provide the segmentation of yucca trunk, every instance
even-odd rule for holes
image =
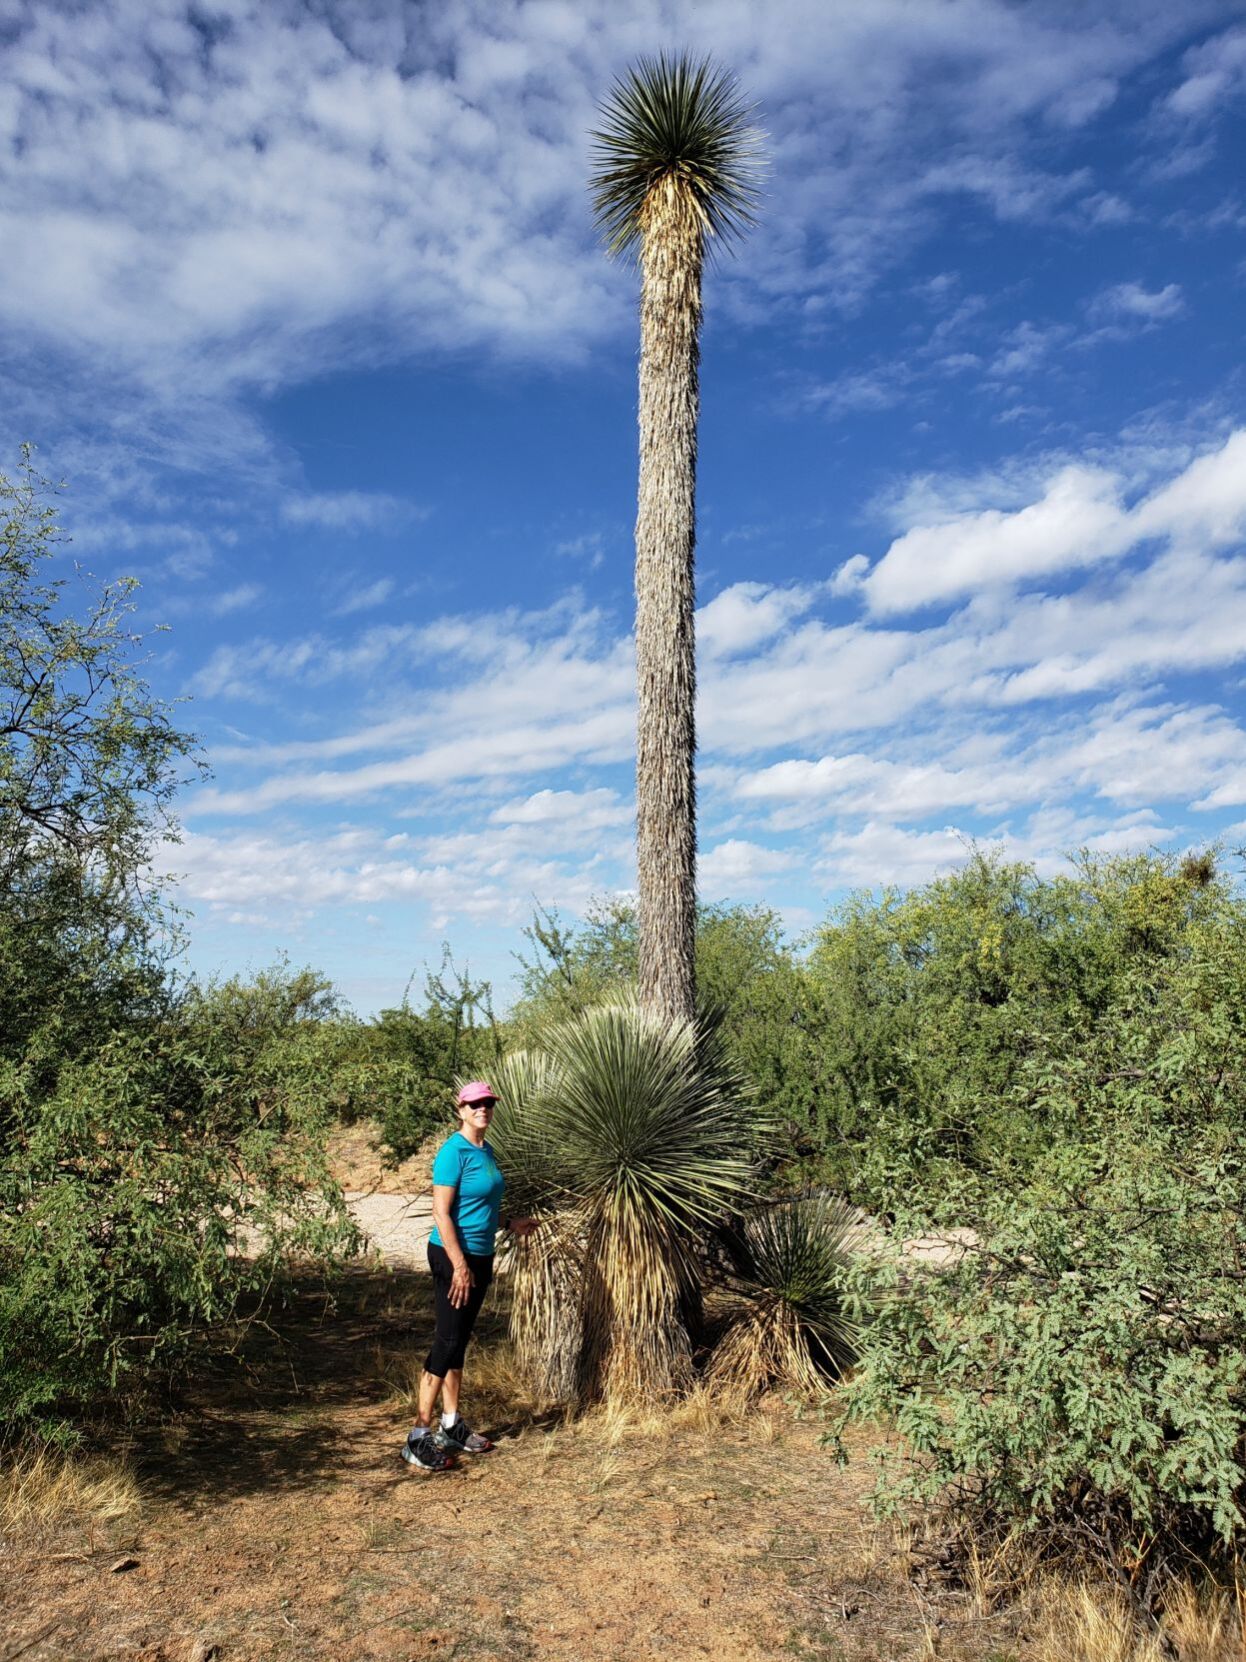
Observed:
[[[640,469],[636,540],[637,778],[637,842],[640,999],[646,1008],[666,1018],[695,1020],[696,825],[695,816],[695,510],[703,226],[694,198],[677,178],[668,176],[652,187],[642,215],[642,283],[639,389]]]
[[[692,1351],[687,1327],[681,1319],[681,1288],[690,1268],[680,1242],[663,1239],[655,1230],[632,1226],[614,1218],[602,1218],[592,1231],[584,1293],[585,1321],[581,1388],[584,1399],[617,1403],[656,1402],[682,1394],[693,1384]]]
[[[584,1336],[583,1283],[583,1252],[578,1219],[555,1215],[546,1219],[540,1232],[516,1243],[512,1272],[512,1300],[510,1329],[521,1363],[528,1369],[535,1390],[544,1401],[569,1404],[579,1397]]]

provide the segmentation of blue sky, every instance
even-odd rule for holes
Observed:
[[[193,915],[191,962],[205,973],[263,964],[283,950],[330,973],[362,1012],[394,1000],[445,940],[505,992],[533,901],[571,912],[631,884],[631,536],[635,482],[635,274],[599,252],[583,187],[595,101],[637,54],[679,47],[713,53],[757,100],[772,162],[760,225],[706,281],[699,542],[702,889],[707,898],[773,904],[799,934],[849,887],[917,883],[961,860],[971,838],[1056,870],[1069,850],[1246,842],[1246,412],[1240,295],[1246,270],[1246,5],[903,0],[641,3],[286,4],[108,0],[84,6],[0,4],[0,353],[5,453],[33,439],[45,470],[65,479],[73,555],[101,577],[138,574],[141,625],[169,624],[155,644],[151,678],[201,736],[215,777],[182,799],[183,842],[166,855]]]

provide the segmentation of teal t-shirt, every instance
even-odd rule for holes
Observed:
[[[504,1178],[488,1141],[478,1148],[460,1133],[455,1133],[439,1149],[433,1165],[433,1183],[455,1189],[450,1215],[463,1250],[471,1255],[494,1255],[496,1234],[499,1227]],[[433,1243],[445,1247],[435,1226],[430,1237]]]

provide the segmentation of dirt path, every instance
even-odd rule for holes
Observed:
[[[862,1502],[872,1476],[864,1456],[841,1468],[818,1442],[821,1425],[778,1404],[735,1427],[684,1419],[659,1434],[612,1436],[600,1419],[574,1427],[520,1399],[503,1340],[505,1276],[486,1307],[468,1381],[472,1420],[499,1437],[497,1453],[445,1477],[421,1478],[397,1457],[411,1415],[403,1393],[417,1374],[431,1325],[429,1279],[422,1269],[432,1210],[417,1164],[385,1175],[361,1132],[342,1169],[352,1210],[388,1268],[360,1267],[332,1292],[307,1284],[268,1329],[254,1325],[234,1356],[209,1359],[163,1424],[142,1430],[129,1447],[145,1499],[136,1519],[0,1540],[0,1662],[312,1662],[411,1662],[432,1657],[507,1662],[549,1657],[564,1662],[764,1662],[787,1656],[842,1662],[1012,1658],[991,1622],[968,1619],[962,1597],[922,1594],[872,1539]]]
[[[428,1194],[390,1194],[346,1189],[347,1207],[385,1263],[401,1268],[419,1268],[425,1264],[425,1252],[433,1224],[431,1198]]]
[[[143,1433],[133,1451],[146,1497],[141,1518],[119,1527],[21,1540],[0,1554],[0,1662],[208,1662],[376,1662],[446,1657],[504,1662],[550,1657],[571,1662],[764,1662],[786,1656],[853,1662],[1010,1655],[945,1599],[938,1611],[945,1642],[932,1653],[921,1598],[868,1547],[860,1499],[870,1477],[864,1459],[842,1469],[818,1444],[819,1425],[779,1408],[732,1429],[684,1423],[667,1436],[628,1437],[612,1445],[605,1426],[568,1427],[516,1400],[504,1374],[498,1304],[483,1325],[473,1412],[500,1437],[498,1452],[443,1479],[414,1476],[396,1456],[410,1416],[396,1393],[417,1367],[429,1320],[427,1275],[401,1271],[352,1275],[334,1299],[309,1286],[283,1315],[281,1339],[254,1328],[240,1358],[207,1366],[167,1423]]]

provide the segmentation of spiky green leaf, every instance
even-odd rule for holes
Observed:
[[[754,110],[742,97],[733,76],[707,59],[663,55],[643,59],[616,83],[602,106],[600,127],[593,132],[593,170],[590,179],[595,219],[612,254],[634,249],[641,237],[644,205],[655,187],[671,177],[682,183],[699,213],[706,233],[725,242],[741,234],[755,221],[761,165],[761,136],[750,120]]]

